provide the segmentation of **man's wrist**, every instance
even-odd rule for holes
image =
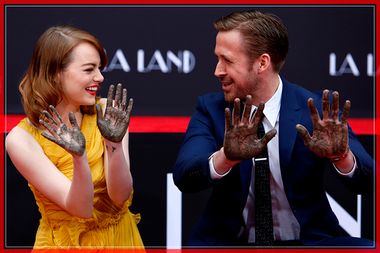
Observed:
[[[355,169],[356,163],[355,157],[349,148],[347,152],[339,158],[341,159],[335,159],[334,162],[331,158],[330,160],[333,164],[336,169],[342,174],[349,174],[353,171],[354,167]]]
[[[224,161],[224,163],[230,167],[232,167],[236,165],[236,164],[240,162],[241,161],[232,160],[228,159],[226,155],[225,156],[224,148],[223,146],[220,150],[221,154],[222,153]]]
[[[226,157],[224,152],[224,148],[222,147],[221,149],[213,154],[213,163],[215,170],[218,174],[224,174],[228,171],[234,166],[240,162],[241,161],[234,161],[230,160]]]
[[[350,152],[350,148],[347,148],[346,152],[342,155],[337,157],[331,158],[330,157],[330,161],[333,163],[336,163],[340,161],[345,159],[348,155]]]

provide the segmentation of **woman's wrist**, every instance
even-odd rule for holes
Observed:
[[[122,149],[122,142],[113,142],[106,139],[105,140],[105,144],[107,151],[113,153],[120,149],[121,151]]]

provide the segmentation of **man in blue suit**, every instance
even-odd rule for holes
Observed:
[[[195,112],[191,119],[173,171],[174,182],[182,192],[196,192],[212,187],[211,195],[203,214],[196,226],[188,243],[191,246],[238,246],[257,245],[255,240],[255,222],[251,219],[254,208],[255,192],[253,185],[254,180],[255,158],[267,147],[269,156],[270,178],[270,193],[272,205],[273,229],[273,245],[336,246],[372,246],[373,242],[360,238],[349,237],[342,231],[326,197],[323,180],[325,165],[330,165],[335,174],[355,192],[372,191],[374,162],[359,142],[347,124],[351,101],[346,101],[342,113],[339,112],[339,93],[334,91],[330,100],[329,90],[324,90],[322,96],[317,95],[287,81],[279,76],[288,51],[288,37],[286,28],[276,16],[253,11],[246,11],[233,13],[216,21],[214,25],[218,32],[216,38],[215,54],[218,60],[214,74],[220,81],[223,92],[209,94],[199,97]],[[262,122],[266,133],[262,139],[258,138],[257,134],[259,122]],[[241,114],[241,102],[243,102],[243,111]]]

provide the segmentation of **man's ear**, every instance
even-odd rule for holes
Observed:
[[[262,72],[266,70],[267,70],[271,63],[271,58],[269,54],[265,53],[261,55],[258,59],[259,63],[258,66],[258,72]]]

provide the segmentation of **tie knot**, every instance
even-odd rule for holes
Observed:
[[[265,116],[263,112],[262,119],[259,123],[258,130],[257,134],[259,139],[261,139],[265,134],[265,130],[263,124],[263,123]],[[256,113],[257,109],[258,108],[254,109],[251,115],[252,118],[255,113]]]

